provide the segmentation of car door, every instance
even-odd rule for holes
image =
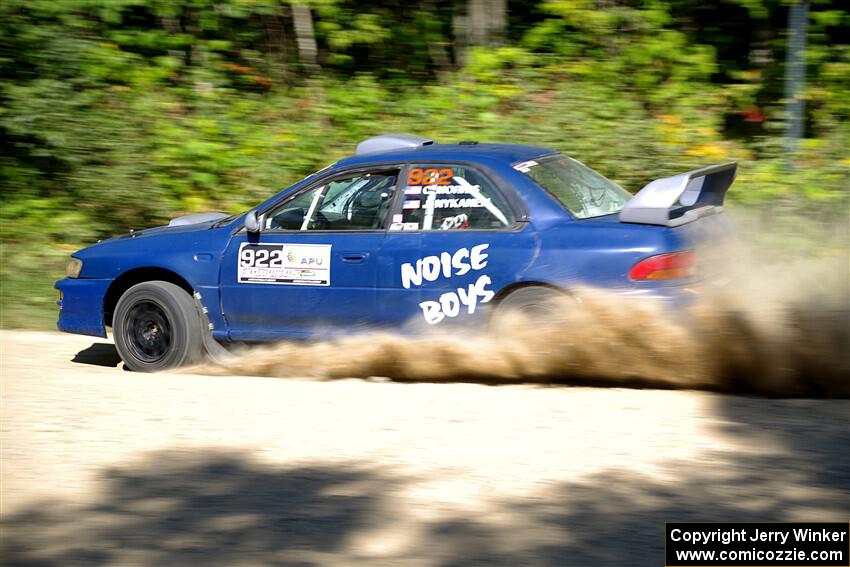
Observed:
[[[403,174],[404,180],[394,206],[388,232],[382,248],[379,276],[379,309],[384,320],[416,326],[451,325],[480,319],[498,291],[517,281],[535,254],[536,240],[526,222],[519,197],[507,194],[513,189],[499,181],[494,173],[479,166],[454,163],[420,163],[411,165]]]
[[[222,306],[232,340],[244,341],[332,334],[358,327],[368,327],[376,322],[376,293],[378,256],[385,234],[385,221],[398,180],[399,168],[383,168],[340,174],[320,181],[260,212],[261,231],[257,234],[249,234],[242,230],[235,234],[224,253],[220,279]]]

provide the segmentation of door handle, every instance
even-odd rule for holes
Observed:
[[[361,253],[342,253],[342,261],[350,263],[362,263],[368,258],[369,254],[365,252]]]

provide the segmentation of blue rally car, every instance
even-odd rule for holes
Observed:
[[[697,280],[695,247],[701,239],[724,228],[723,199],[735,176],[735,163],[718,165],[651,182],[635,196],[574,159],[542,147],[470,143],[444,144],[409,135],[383,135],[360,142],[354,156],[341,160],[277,194],[247,213],[235,216],[212,213],[178,217],[165,226],[136,231],[101,242],[72,254],[65,278],[55,284],[60,292],[59,330],[106,338],[106,327],[112,327],[115,344],[128,369],[153,372],[198,361],[205,352],[216,353],[229,343],[329,336],[363,329],[400,328],[483,321],[495,310],[510,308],[532,310],[557,294],[568,294],[579,286],[592,285],[632,295],[679,300]]]

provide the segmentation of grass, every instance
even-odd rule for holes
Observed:
[[[44,330],[55,330],[58,316],[58,308],[55,302],[58,298],[58,291],[53,288],[55,281],[64,277],[64,266],[68,257],[65,251],[49,249],[18,243],[5,242],[2,246],[0,265],[0,328],[10,329],[21,328]]]

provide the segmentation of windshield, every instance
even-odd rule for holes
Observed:
[[[620,211],[631,197],[629,193],[613,182],[574,159],[561,155],[556,155],[514,165],[514,168],[526,174],[539,185],[550,193],[571,213],[577,218],[582,219],[615,213]]]

